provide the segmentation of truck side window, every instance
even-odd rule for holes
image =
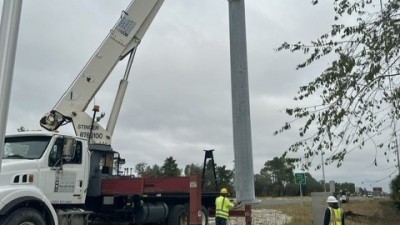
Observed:
[[[49,160],[48,165],[51,167],[56,166],[60,166],[61,162],[62,153],[63,145],[63,140],[62,138],[58,138],[54,144],[51,151],[49,155]]]
[[[56,166],[60,166],[60,162],[61,162],[64,140],[63,138],[58,138],[53,146],[51,151],[49,155],[49,160],[48,165],[51,167]],[[81,164],[82,162],[82,142],[77,140],[75,148],[75,153],[74,158],[73,158],[69,161],[67,161],[63,160],[62,164]]]
[[[74,164],[81,164],[82,162],[82,143],[81,141],[77,141],[76,144],[75,149],[75,153],[74,158],[72,158],[69,162],[65,162],[65,163]]]

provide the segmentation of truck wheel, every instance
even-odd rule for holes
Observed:
[[[23,208],[18,209],[9,215],[5,217],[1,224],[4,225],[46,225],[46,223],[44,219],[37,209],[30,208],[25,207]]]
[[[201,212],[201,224],[204,225],[208,225],[208,216],[209,218],[208,210],[203,206],[202,205]]]
[[[183,205],[177,205],[173,206],[169,214],[167,221],[167,225],[187,225],[190,219],[190,216],[187,208]],[[201,224],[204,225],[208,225],[208,213],[207,209],[203,206],[201,209]]]
[[[178,205],[173,206],[168,216],[167,220],[167,224],[170,225],[184,225],[188,224],[189,218],[188,212],[185,206],[180,204]]]

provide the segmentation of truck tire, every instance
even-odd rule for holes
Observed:
[[[38,210],[31,208],[25,207],[16,210],[9,215],[4,218],[1,224],[4,225],[46,225],[46,223],[43,217]]]
[[[201,212],[201,224],[204,225],[208,225],[209,214],[207,209],[203,206],[202,205]]]
[[[177,205],[173,206],[168,216],[167,221],[167,225],[187,225],[190,219],[189,212],[188,208],[183,205]],[[201,224],[204,225],[208,225],[208,217],[209,217],[207,209],[203,206],[201,209]]]
[[[168,216],[167,221],[167,225],[184,225],[188,224],[189,217],[187,208],[183,205],[180,204],[178,205],[173,206]]]

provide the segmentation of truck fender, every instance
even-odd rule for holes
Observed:
[[[46,197],[42,191],[38,188],[34,186],[19,186],[18,188],[15,186],[5,186],[0,188],[0,215],[7,215],[11,211],[21,206],[25,206],[30,204],[38,206],[45,210],[46,213],[52,223],[49,225],[58,225],[58,220],[56,212],[50,202]]]

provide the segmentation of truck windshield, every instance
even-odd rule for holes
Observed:
[[[43,154],[51,138],[50,136],[24,136],[22,137],[6,137],[5,139],[4,148],[3,159],[39,159]]]

